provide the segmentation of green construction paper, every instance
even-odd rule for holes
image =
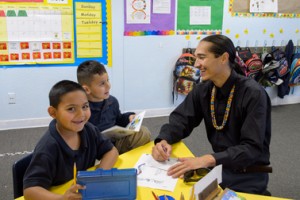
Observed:
[[[200,30],[204,31],[211,30],[211,31],[216,30],[222,30],[223,14],[223,10],[224,0],[178,0],[177,15],[177,30]],[[190,25],[189,22],[189,15],[190,17],[189,11],[190,6],[210,6],[211,8],[211,24],[209,25]]]

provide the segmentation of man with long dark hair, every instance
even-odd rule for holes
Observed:
[[[212,146],[214,152],[213,153],[193,158],[180,158],[179,163],[173,166],[168,170],[168,174],[174,177],[182,177],[185,172],[195,169],[213,167],[220,164],[223,164],[223,180],[221,184],[223,188],[227,187],[236,191],[260,194],[267,194],[268,174],[265,170],[269,163],[270,155],[269,148],[271,136],[271,105],[269,97],[263,87],[254,80],[241,75],[239,66],[235,63],[236,53],[233,43],[228,37],[221,35],[211,35],[201,40],[195,52],[197,59],[195,64],[201,71],[202,82],[197,85],[188,95],[184,101],[172,112],[169,118],[169,123],[162,126],[160,133],[156,139],[152,152],[154,159],[161,161],[168,159],[172,150],[171,144],[175,143],[190,135],[194,128],[204,121],[208,139]]]

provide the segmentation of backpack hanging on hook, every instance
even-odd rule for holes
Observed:
[[[174,101],[175,95],[181,94],[186,95],[192,90],[195,84],[199,82],[200,78],[200,70],[194,66],[196,59],[196,57],[192,54],[192,50],[191,48],[187,48],[185,52],[186,53],[181,54],[179,58],[177,60],[175,64],[175,68],[173,72],[173,89],[172,93],[173,97],[173,103]]]
[[[247,47],[243,49],[239,46],[237,46],[236,49],[236,51],[239,57],[245,62],[251,58],[252,56],[252,55],[251,51],[249,47]]]
[[[276,75],[284,81],[286,82],[286,87],[288,86],[288,82],[289,76],[285,76],[289,74],[290,70],[291,61],[291,57],[293,53],[294,46],[292,40],[290,40],[286,46],[285,45],[285,50],[283,46],[282,46],[276,51],[275,52],[274,56],[277,61],[279,61],[280,65],[280,66],[276,71]],[[278,96],[282,98],[283,98],[284,94],[283,94],[281,96],[280,92],[278,92]],[[285,88],[284,90],[287,90],[286,94],[288,94],[290,89]],[[285,92],[283,91],[283,93],[285,93]]]

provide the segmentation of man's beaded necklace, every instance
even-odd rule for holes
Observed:
[[[216,121],[215,112],[215,101],[216,87],[214,86],[212,90],[210,105],[211,109],[211,113],[212,121],[213,125],[216,130],[222,130],[226,124],[229,114],[233,97],[235,89],[235,85],[233,85],[232,90],[231,88],[230,94],[228,98],[228,99],[224,116],[223,121],[221,126],[218,126]]]

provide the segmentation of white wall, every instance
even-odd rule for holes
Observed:
[[[155,36],[123,37],[124,25],[123,27],[124,18],[123,14],[124,6],[123,1],[119,0],[112,0],[112,10],[113,56],[112,68],[108,69],[112,85],[111,93],[119,99],[121,110],[124,111],[130,110],[132,111],[147,110],[147,116],[167,115],[174,107],[171,94],[172,86],[172,72],[174,63],[184,48],[188,46],[188,41],[185,36]],[[0,69],[0,130],[5,129],[25,127],[46,126],[50,119],[47,113],[48,101],[48,93],[53,84],[62,79],[68,79],[76,81],[76,66],[72,67],[23,68],[16,68]],[[224,1],[224,9],[223,33],[230,37],[236,45],[238,42],[241,46],[245,46],[247,42],[249,46],[255,46],[255,42],[261,47],[266,39],[268,46],[276,45],[281,45],[283,40],[285,44],[289,39],[293,40],[295,45],[300,38],[300,34],[295,30],[300,29],[300,18],[266,18],[232,17],[228,11],[228,0]],[[273,105],[296,103],[300,102],[300,89],[296,88],[293,95],[286,96],[282,99],[278,98],[276,88],[268,88],[267,90],[272,100]],[[8,93],[16,92],[16,104],[8,104]],[[189,40],[191,47],[196,47],[199,40],[198,36],[191,36]],[[182,101],[182,96],[174,104],[176,105]],[[269,37],[271,33],[274,34],[274,38]],[[263,33],[263,29],[266,29],[266,34]],[[281,28],[284,33],[279,33]],[[236,34],[239,34],[239,38],[236,38]],[[245,29],[249,31],[245,34]]]

